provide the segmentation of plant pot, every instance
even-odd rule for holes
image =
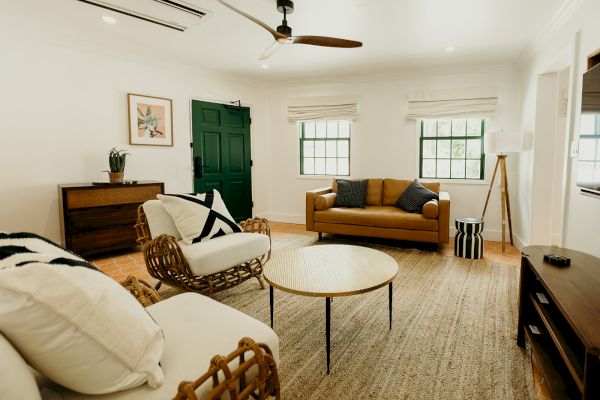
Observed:
[[[109,179],[110,183],[123,183],[124,172],[109,172]]]

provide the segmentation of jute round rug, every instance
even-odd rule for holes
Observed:
[[[279,369],[283,399],[534,399],[531,371],[527,356],[516,344],[518,269],[513,266],[494,264],[483,261],[440,256],[436,253],[372,243],[367,243],[369,247],[383,251],[398,260],[399,272],[394,282],[393,329],[388,328],[387,287],[357,296],[335,298],[332,307],[331,340],[331,374],[325,374],[325,299],[304,297],[276,291],[275,324],[274,329],[279,336],[281,361]],[[269,290],[260,290],[257,280],[251,280],[212,297],[269,325]],[[314,236],[287,234],[273,239],[274,252],[289,248],[327,243],[364,244],[353,240],[329,238],[317,243]],[[163,286],[160,294],[167,298],[177,292]]]

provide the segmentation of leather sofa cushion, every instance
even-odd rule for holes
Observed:
[[[314,217],[315,222],[368,226],[376,227],[397,228],[411,230],[438,231],[438,219],[427,219],[421,214],[411,214],[393,206],[368,206],[363,209],[349,208],[332,208],[322,211],[315,211]]]
[[[368,179],[367,194],[366,192],[365,205],[368,206],[382,206],[383,186],[383,179]],[[337,193],[337,186],[335,178],[332,184],[332,192]]]
[[[384,179],[383,184],[383,206],[391,206],[395,205],[400,196],[413,181],[410,180]],[[440,186],[439,182],[420,182],[423,186],[432,191],[439,194]]]
[[[335,193],[328,193],[317,196],[315,200],[315,209],[319,211],[325,210],[332,207],[335,203],[336,198],[337,194]]]
[[[437,219],[439,214],[439,204],[438,200],[434,199],[433,199],[424,204],[422,208],[422,213],[425,218],[430,219]]]

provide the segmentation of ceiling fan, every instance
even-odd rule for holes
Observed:
[[[362,47],[362,42],[337,38],[320,36],[292,36],[292,28],[288,25],[287,14],[293,13],[294,9],[294,5],[292,1],[288,0],[277,0],[277,10],[283,14],[283,20],[281,25],[274,29],[262,21],[238,9],[222,0],[217,0],[222,4],[237,13],[259,25],[268,31],[274,37],[275,42],[264,51],[259,59],[264,60],[270,57],[281,45],[290,44],[302,44],[329,47],[350,48]]]

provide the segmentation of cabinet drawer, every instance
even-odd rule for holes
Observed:
[[[124,225],[132,227],[136,224],[137,214],[138,203],[112,206],[79,209],[71,210],[68,215],[68,228],[73,233],[107,227]]]
[[[94,254],[98,254],[121,249],[130,248],[136,246],[137,235],[133,226],[121,226],[86,232],[75,233],[70,236],[70,250],[84,257]]]
[[[161,185],[145,185],[143,186],[133,186],[113,187],[101,188],[92,190],[88,189],[74,189],[66,191],[66,199],[67,209],[74,209],[105,206],[134,203],[142,203],[150,199],[155,199],[157,194],[161,193]]]

